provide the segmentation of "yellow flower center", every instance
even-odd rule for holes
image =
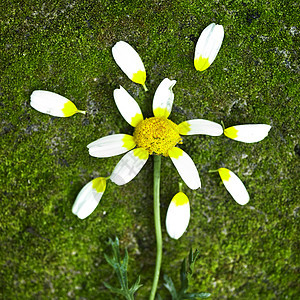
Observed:
[[[179,130],[177,125],[168,119],[164,117],[151,117],[140,122],[135,128],[133,136],[138,148],[139,147],[143,148],[149,152],[149,154],[155,153],[161,155],[168,156],[168,151],[173,148],[176,144],[181,142],[181,138],[179,134]]]

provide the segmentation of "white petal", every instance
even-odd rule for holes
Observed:
[[[267,136],[269,131],[272,127],[270,125],[262,124],[247,124],[245,125],[238,125],[227,128],[224,130],[224,134],[228,137],[237,141],[239,141],[247,143],[252,143],[257,142],[262,140]]]
[[[213,136],[218,136],[222,135],[223,131],[223,129],[221,125],[217,123],[208,120],[200,119],[193,119],[195,120],[190,120],[183,122],[177,126],[179,126],[179,133],[182,135],[186,135],[201,134]]]
[[[120,88],[114,90],[114,99],[117,106],[120,112],[123,117],[131,126],[135,127],[139,122],[143,120],[143,116],[140,108],[136,101],[134,99],[121,85]]]
[[[180,192],[173,197],[173,198],[169,205],[166,217],[166,228],[168,233],[171,238],[178,239],[182,236],[188,226],[190,218],[190,208],[189,201],[187,197],[184,193]]]
[[[35,90],[31,95],[31,100],[30,104],[32,107],[40,112],[54,116],[59,117],[67,117],[79,112],[73,102],[62,96],[58,94],[52,92],[41,90]]]
[[[189,155],[179,148],[175,147],[170,150],[169,151],[169,155],[178,172],[183,180],[189,188],[194,189],[201,187],[201,184],[199,175],[196,167],[193,161],[190,157]]]
[[[241,205],[244,205],[248,203],[249,199],[249,195],[244,185],[241,180],[237,177],[237,175],[228,169],[224,168],[219,168],[221,169],[218,169],[220,176],[225,187],[231,195],[236,202]]]
[[[174,98],[174,94],[172,90],[172,89],[176,83],[176,81],[165,78],[160,84],[157,89],[154,96],[153,103],[153,112],[155,117],[164,117],[168,118],[171,112]]]
[[[112,51],[113,56],[116,62],[123,72],[133,81],[140,84],[144,85],[146,78],[146,74],[144,65],[140,57],[136,51],[127,43],[123,41],[119,41],[113,46]]]
[[[222,43],[224,36],[224,30],[222,25],[217,25],[214,23],[212,23],[203,30],[200,36],[196,45],[195,52],[194,63],[196,70],[203,71],[211,65],[215,59],[218,53]]]
[[[116,166],[112,173],[110,177],[111,181],[117,184],[118,185],[123,185],[127,183],[133,179],[140,171],[146,162],[149,156],[149,152],[141,148],[137,148],[133,150],[132,150],[123,156],[123,157]]]
[[[78,218],[83,219],[90,215],[95,209],[99,203],[104,192],[106,187],[106,182],[105,178],[101,177],[98,177],[86,184],[81,190],[77,196],[72,208],[72,213],[78,216]]]
[[[87,145],[89,149],[89,153],[91,156],[98,157],[109,157],[117,155],[122,154],[132,149],[136,146],[135,142],[132,136],[125,134],[114,134],[116,135],[112,135],[101,138]]]

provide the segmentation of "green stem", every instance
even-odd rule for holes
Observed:
[[[153,192],[154,200],[154,217],[156,237],[157,248],[156,255],[156,263],[155,270],[152,287],[151,292],[149,299],[150,300],[154,300],[157,288],[160,272],[161,263],[162,257],[162,235],[161,231],[160,212],[160,174],[161,160],[161,156],[157,155],[154,155],[154,188]]]
[[[86,111],[78,110],[77,109],[77,113],[87,114],[86,113]]]
[[[149,91],[148,90],[148,89],[145,84],[142,84],[143,87],[145,92]]]
[[[225,126],[223,121],[221,119],[221,124],[223,128],[223,130],[225,130]]]
[[[182,182],[179,182],[179,192],[182,192],[182,188],[183,184]]]

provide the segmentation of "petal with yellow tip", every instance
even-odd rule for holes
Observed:
[[[136,144],[132,136],[131,135],[123,134],[113,134],[115,135],[111,135],[103,137],[87,145],[87,146],[89,150],[89,154],[94,157],[98,157],[102,158],[105,157],[109,157],[117,155],[122,154],[132,149],[136,146]]]
[[[258,142],[262,140],[267,136],[269,131],[271,128],[271,126],[266,124],[246,124],[244,125],[236,125],[225,129],[224,131],[224,135],[228,137],[237,141],[239,141],[247,143],[253,143]]]
[[[111,181],[117,184],[118,185],[123,185],[127,183],[133,179],[140,171],[146,162],[149,156],[149,155],[148,151],[147,151],[142,148],[136,148],[125,154],[115,167],[110,177]]]
[[[224,185],[227,190],[238,204],[243,205],[247,204],[249,201],[249,195],[242,181],[238,178],[236,174],[226,168],[219,168],[218,171]]]
[[[115,89],[113,95],[114,95],[114,99],[119,111],[123,117],[131,126],[136,127],[138,123],[142,121],[143,120],[143,116],[140,108],[138,104],[130,94],[129,94],[121,85],[119,89]]]
[[[90,215],[95,209],[99,203],[104,192],[106,188],[106,179],[102,177],[99,177],[94,179],[85,185],[81,190],[77,196],[72,208],[72,213],[78,216],[78,218],[83,219],[84,219]]]
[[[179,174],[188,187],[192,189],[196,189],[202,186],[201,185],[201,184],[199,175],[196,167],[193,161],[190,156],[181,149],[177,147],[173,147],[168,153]]]
[[[116,62],[121,69],[128,77],[130,79],[134,82],[138,83],[145,86],[146,77],[146,73],[144,65],[140,57],[133,47],[127,43],[123,41],[119,41],[113,46],[112,50],[112,54]]]
[[[36,90],[31,94],[30,101],[30,105],[35,109],[40,112],[54,116],[59,117],[68,117],[73,115],[78,112],[85,113],[84,111],[79,111],[73,102],[62,96],[53,92],[46,91],[42,90]]]
[[[214,23],[209,24],[202,32],[197,42],[195,50],[194,63],[195,68],[199,71],[203,71],[209,67],[212,64],[216,57],[222,44],[224,36],[224,30],[222,25],[217,25]]]
[[[208,120],[200,119],[192,119],[194,120],[190,120],[180,123],[178,126],[180,135],[189,135],[200,134],[212,136],[218,136],[222,135],[223,131],[223,129],[221,125],[217,123]]]
[[[188,226],[190,218],[190,209],[189,200],[187,196],[183,193],[179,191],[173,198],[169,205],[166,217],[166,229],[170,237],[174,239],[179,239],[183,234]]]
[[[153,102],[153,113],[155,117],[164,117],[168,118],[171,112],[174,98],[174,94],[172,90],[177,81],[166,78],[160,83],[154,95]]]

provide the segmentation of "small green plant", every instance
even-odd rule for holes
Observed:
[[[115,241],[109,238],[109,244],[111,245],[113,252],[112,258],[105,254],[105,258],[108,263],[113,267],[120,283],[121,288],[113,287],[104,281],[104,286],[112,292],[124,296],[124,298],[129,300],[133,300],[135,292],[142,286],[140,283],[140,275],[132,287],[129,288],[128,285],[127,271],[128,261],[129,256],[128,255],[127,249],[125,249],[125,255],[122,262],[119,247],[119,241],[116,236]]]
[[[184,258],[181,265],[180,273],[180,277],[181,285],[179,291],[177,291],[174,284],[172,280],[169,276],[165,274],[164,277],[164,281],[165,281],[164,285],[168,290],[172,296],[172,300],[193,299],[199,299],[199,298],[203,299],[208,298],[211,294],[206,292],[194,293],[187,293],[186,291],[188,290],[191,279],[194,271],[195,263],[200,253],[196,248],[194,254],[191,248],[190,252],[187,258]],[[159,300],[163,299],[159,295]]]

